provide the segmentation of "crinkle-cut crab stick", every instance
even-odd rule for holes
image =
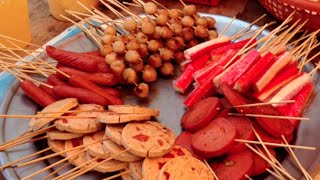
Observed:
[[[217,66],[214,71],[211,72],[211,73],[203,83],[192,91],[187,97],[183,103],[188,109],[192,108],[198,101],[210,95],[215,93],[216,91],[215,87],[212,80],[215,76],[223,71],[223,66]]]
[[[220,83],[224,82],[228,84],[229,86],[233,86],[236,80],[242,76],[242,74],[243,74],[255,64],[260,57],[260,53],[256,50],[252,50],[249,52],[241,58],[226,70],[225,71],[225,72],[219,75],[220,77],[217,76],[214,80],[216,87],[220,87]]]
[[[219,47],[232,43],[230,38],[226,36],[223,36],[216,39],[211,40],[197,45],[184,51],[184,55],[187,60],[195,60],[200,57],[206,54],[207,52]]]
[[[274,96],[269,99],[268,98],[268,102],[278,101],[289,100],[291,99],[309,83],[311,82],[311,77],[308,75],[310,74],[303,73],[288,83],[279,90]]]
[[[295,103],[282,105],[277,107],[277,108],[281,113],[282,114],[286,116],[290,116],[297,117],[301,116],[301,115],[308,104],[309,99],[313,91],[313,88],[314,86],[312,82],[310,82],[298,93],[291,99],[295,100]],[[298,126],[300,121],[296,120],[291,120],[291,123],[296,127]]]
[[[238,91],[243,93],[248,91],[254,82],[256,82],[257,79],[261,77],[268,67],[270,67],[275,61],[275,57],[272,53],[268,52],[268,53],[258,60],[256,64],[253,65],[251,69],[250,69],[239,78],[236,82],[233,88]]]
[[[299,72],[299,70],[297,67],[297,63],[291,63],[285,67],[267,84],[263,90],[254,94],[255,97],[260,100],[263,101],[268,98],[271,94],[275,92],[284,85],[291,81],[293,79],[298,76]]]
[[[258,41],[255,39],[254,38],[251,42],[250,40],[252,39],[244,39],[244,40],[236,42],[229,44],[226,45],[212,50],[211,52],[211,56],[212,55],[223,53],[230,49],[240,49],[246,45],[247,43],[249,47],[250,46],[256,43]]]
[[[193,82],[193,78],[192,76],[193,72],[194,72],[204,66],[210,58],[209,55],[204,55],[199,58],[193,61],[189,64],[185,70],[178,79],[173,82],[173,87],[174,85],[175,90],[181,93],[184,93],[191,84]]]
[[[254,87],[257,91],[261,91],[276,75],[280,70],[292,61],[292,56],[290,52],[286,52],[280,56],[263,75],[262,77],[258,79],[256,83],[255,82]]]
[[[233,56],[235,56],[239,49],[235,50],[233,49],[229,49],[223,54],[216,55],[212,55],[212,58],[217,58],[216,61],[211,60],[213,61],[212,62],[206,65],[192,74],[195,80],[198,84],[202,84],[207,78],[211,73],[213,71],[215,71],[216,67],[220,66],[224,66]]]

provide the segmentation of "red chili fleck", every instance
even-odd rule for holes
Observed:
[[[166,180],[169,180],[170,176],[170,174],[168,172],[164,171],[164,174],[166,178]]]
[[[167,162],[160,163],[162,162],[158,162],[159,167],[159,171],[166,163]]]
[[[174,154],[168,153],[164,155],[163,158],[174,158],[176,156]]]
[[[72,146],[75,147],[82,145],[81,144],[79,140],[77,139],[71,139]]]
[[[160,146],[163,146],[164,144],[162,140],[161,139],[157,139],[159,140],[157,141]]]
[[[179,156],[183,156],[186,154],[179,148],[174,148],[173,151]]]
[[[194,169],[196,168],[192,167],[192,171],[196,170]]]
[[[68,123],[68,120],[66,119],[62,119],[63,124],[64,123]]]
[[[139,141],[145,142],[148,141],[149,137],[149,136],[143,134],[139,134],[135,136],[132,137],[135,139]]]

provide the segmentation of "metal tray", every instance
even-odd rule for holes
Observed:
[[[177,136],[181,132],[180,119],[185,110],[182,104],[185,96],[178,93],[172,88],[172,81],[175,77],[165,79],[161,79],[151,85],[151,89],[150,98],[143,100],[137,99],[131,92],[126,89],[122,89],[126,103],[135,104],[152,107],[161,108],[161,114],[158,120],[172,129]],[[19,87],[19,82],[15,80],[12,76],[4,72],[0,74],[0,114],[33,114],[39,109],[32,101],[25,96]],[[318,119],[320,113],[318,109],[320,101],[320,97],[316,94],[310,107],[304,115],[312,119],[308,122],[302,122],[297,132],[296,144],[310,146],[320,147],[320,142],[317,137],[319,131],[320,123]],[[71,27],[51,41],[46,44],[53,44],[62,48],[69,50],[80,52],[95,50],[96,48],[77,28]],[[8,119],[2,118],[0,121],[0,144],[14,138],[29,128],[28,123],[29,119]],[[45,142],[31,143],[16,147],[0,153],[0,164],[3,165],[35,152],[46,146]],[[40,162],[32,165],[20,168],[8,168],[3,171],[4,176],[8,179],[16,180],[40,170],[61,158],[55,158],[47,161]],[[318,148],[316,151],[294,150],[303,165],[309,172],[317,172],[320,156]],[[226,33],[226,35],[232,35],[250,24],[236,19]],[[208,14],[201,14],[216,18],[217,22],[217,30],[220,31],[230,22],[231,18],[227,17]],[[287,157],[282,163],[285,168],[288,169],[291,174],[298,179],[303,177]],[[99,173],[89,173],[77,179],[100,179],[107,176]],[[41,179],[54,170],[54,168],[32,178],[35,179]],[[316,75],[315,86],[315,90],[319,93],[320,85],[318,79],[318,75]],[[72,168],[71,166],[58,173],[60,174]],[[268,33],[264,31],[264,35]],[[267,177],[269,180],[271,177]]]

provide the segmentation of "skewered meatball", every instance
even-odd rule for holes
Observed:
[[[161,48],[160,53],[160,55],[164,61],[169,61],[173,58],[174,54],[174,51],[170,49],[166,48]]]
[[[196,26],[196,27],[194,31],[194,34],[195,36],[200,38],[204,38],[208,36],[208,31],[205,26],[200,25]]]
[[[162,38],[161,37],[161,26],[157,26],[156,25],[155,30],[153,34],[153,38],[158,39]]]
[[[151,2],[147,2],[144,6],[144,10],[146,14],[152,15],[156,13],[157,11],[157,5],[155,3]]]
[[[146,22],[142,22],[142,24],[141,29],[144,34],[149,35],[153,34],[155,30],[155,26],[152,22],[148,21]]]
[[[210,39],[215,39],[219,36],[218,35],[217,31],[213,30],[210,30],[208,33],[209,39],[212,40]]]
[[[159,9],[158,11],[158,15],[162,15],[161,14],[169,16],[169,14],[168,10],[164,9]]]
[[[169,12],[169,17],[172,19],[178,19],[179,18],[181,14],[180,15],[181,12],[177,9],[170,9]]]
[[[115,74],[120,75],[121,75],[125,69],[125,63],[121,60],[117,60],[115,61],[110,64],[111,71],[112,70]]]
[[[190,28],[183,28],[182,31],[182,36],[184,40],[184,41],[188,41],[192,39],[193,39],[193,34],[194,36],[193,32],[194,33],[192,29]]]
[[[120,35],[122,36],[117,36],[115,37],[115,41],[122,41],[123,43],[127,43],[129,40],[127,36],[125,35]]]
[[[121,54],[125,52],[126,48],[125,43],[122,41],[118,41],[120,40],[116,41],[115,41],[112,46],[113,47],[113,51],[116,53]]]
[[[199,41],[197,39],[193,39],[189,41],[187,45],[187,48],[190,48],[199,44]]]
[[[123,25],[124,29],[128,31],[128,32],[132,32],[132,31],[136,30],[137,26],[137,24],[136,20],[135,20],[132,18],[126,18],[123,23]]]
[[[128,50],[125,54],[125,60],[129,63],[139,63],[141,60],[139,52],[136,50]]]
[[[154,67],[153,69],[153,67],[149,65],[145,65],[143,70],[142,77],[143,81],[146,82],[153,82],[157,80],[157,73],[155,69]]]
[[[142,59],[143,58],[147,55],[148,55],[148,45],[144,43],[141,43],[139,48],[139,52]]]
[[[215,26],[216,22],[216,20],[214,18],[210,17],[206,17],[207,21],[207,25],[208,23],[207,28],[209,29],[213,28]]]
[[[103,56],[107,56],[105,55],[109,54],[113,52],[113,49],[111,45],[104,45],[100,47],[100,52]]]
[[[196,20],[196,25],[200,25],[205,27],[206,29],[208,25],[208,22],[206,17],[205,17],[201,17],[197,19]]]
[[[174,51],[178,50],[180,48],[179,44],[180,45],[177,39],[173,38],[171,39],[170,39],[166,42],[166,46],[170,49]]]
[[[118,35],[117,34],[117,32],[115,28],[116,27],[111,26],[107,26],[105,30],[104,29],[104,34],[108,34],[114,36]]]
[[[159,14],[156,19],[157,25],[164,26],[168,23],[169,19],[169,16],[164,14]]]
[[[109,34],[105,34],[102,38],[101,42],[102,40],[102,44],[107,45],[109,45],[113,43],[115,39],[115,36]]]
[[[179,46],[176,48],[181,49],[184,45],[184,40],[181,36],[177,36],[173,38],[178,42],[177,46]]]
[[[163,45],[161,41],[157,40],[150,40],[148,44],[148,49],[153,52],[157,52]]]
[[[186,5],[183,9],[183,11],[184,15],[191,16],[192,16],[196,15],[197,11],[197,9],[195,5]]]
[[[174,74],[174,65],[173,67],[172,63],[168,62],[166,62],[160,67],[160,71],[162,75],[166,76],[170,76]]]
[[[178,35],[182,33],[182,25],[181,25],[177,23],[172,23],[171,25],[170,23],[170,28],[175,35]]]
[[[149,92],[149,88],[148,84],[144,83],[139,83],[139,85],[134,88],[134,92],[137,96],[141,98],[145,98],[148,97]]]
[[[173,33],[172,32],[168,27],[165,26],[161,28],[161,37],[165,39],[170,39],[171,38]]]
[[[136,39],[139,43],[147,43],[148,41],[148,36],[145,34],[141,32],[139,32],[138,34],[137,32]]]
[[[134,39],[134,40],[129,41],[126,45],[126,49],[129,50],[138,50],[140,46],[140,45],[137,40]]]
[[[162,59],[160,55],[161,54],[155,53],[157,54],[152,54],[148,59],[148,64],[155,68],[159,68],[162,64]]]
[[[181,20],[181,22],[182,26],[186,27],[190,27],[194,26],[194,19],[192,17],[188,16],[184,16]]]
[[[143,71],[144,66],[143,61],[139,61],[138,63],[133,64],[129,64],[129,67],[135,70],[137,73]]]
[[[175,52],[174,57],[176,63],[179,64],[180,64],[185,61],[185,58],[183,52],[179,51],[177,52]]]
[[[135,70],[131,68],[127,68],[123,71],[122,76],[123,79],[126,83],[131,84],[136,84],[138,80],[137,74]]]
[[[135,36],[132,34],[127,34],[126,37],[127,35],[128,42],[132,40],[135,40]]]
[[[118,60],[118,56],[117,53],[113,52],[110,53],[105,56],[105,62],[110,65],[111,63],[117,60]]]

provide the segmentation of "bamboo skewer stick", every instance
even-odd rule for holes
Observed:
[[[131,170],[127,170],[127,171],[122,172],[112,176],[102,179],[103,180],[110,180],[121,176],[125,174],[131,173],[132,171]]]
[[[85,173],[98,166],[108,161],[114,159],[112,158],[116,157],[121,154],[130,150],[128,148],[124,150],[114,155],[113,155],[106,159],[102,161],[87,168],[82,170],[80,170],[80,172],[76,174],[71,177],[67,178],[69,179],[73,179]]]
[[[31,43],[20,40],[7,36],[6,36],[2,34],[0,34],[0,37],[11,40],[22,43],[32,46],[36,47],[37,48],[44,49],[44,48],[38,45]]]
[[[127,13],[131,16],[135,18],[134,19],[139,20],[143,19],[139,16],[133,13],[128,9],[127,8],[127,7],[120,3],[118,3],[112,0],[109,0],[107,1],[121,9]],[[100,0],[101,3],[105,5],[106,3],[102,0]]]
[[[245,177],[249,180],[253,180],[251,177],[246,174],[245,173]]]
[[[262,106],[276,104],[284,104],[295,103],[295,100],[284,100],[286,101],[271,102],[256,103],[248,104],[239,105],[228,107],[222,107],[225,108],[230,108],[245,107],[249,107]]]
[[[13,165],[25,160],[38,155],[50,150],[51,150],[51,147],[49,147],[47,148],[37,152],[24,157],[12,162],[7,164],[0,167],[0,171],[2,171],[6,168],[11,167]]]
[[[37,114],[48,114],[63,113],[74,113],[89,112],[104,112],[107,110],[70,110],[68,111],[54,111],[48,112],[50,111],[44,112],[40,112],[42,111],[37,112]]]
[[[0,148],[0,151],[3,151],[8,149],[14,147],[28,143],[30,143],[45,139],[49,137],[48,135],[44,136],[41,137],[37,138],[36,138],[22,142],[21,142],[11,145]]]
[[[16,78],[21,82],[23,82],[22,78],[20,78],[20,76],[16,73],[11,70],[2,64],[0,67],[0,69],[3,69],[1,70],[6,71],[12,75]]]
[[[50,165],[38,171],[23,178],[22,179],[22,180],[26,180],[31,178],[51,168],[57,165],[70,159],[75,157],[84,152],[87,151],[88,148],[86,148],[70,156],[65,158]]]
[[[283,147],[287,147],[299,149],[310,150],[316,150],[316,148],[315,147],[303,146],[296,145],[292,145],[288,144],[290,145],[275,143],[267,142],[263,142],[263,144],[270,146]],[[240,139],[235,139],[236,142],[246,143],[253,144],[262,144],[261,142],[257,141],[248,140]]]
[[[16,167],[21,167],[36,163],[40,161],[41,161],[54,157],[58,156],[67,152],[73,151],[74,150],[83,148],[87,146],[102,142],[103,141],[109,138],[105,138],[105,139],[90,143],[81,145],[73,148],[74,149],[69,149],[65,150],[55,153],[39,158],[22,164],[17,165]]]
[[[267,15],[265,14],[264,14],[258,18],[246,27],[240,31],[236,33],[236,34],[231,37],[231,39],[235,39],[240,36],[240,37],[244,35],[242,34],[246,31],[251,29],[253,25],[260,21],[262,19]]]
[[[64,165],[60,167],[42,179],[45,180],[49,180],[50,177],[54,175],[58,172],[65,168],[71,164],[68,160]]]
[[[311,180],[313,179],[310,175],[301,164],[299,160],[298,159],[290,146],[287,147],[287,148],[289,152],[294,159],[298,165],[298,166],[304,175],[307,180]],[[289,145],[289,144],[286,139],[282,134],[281,136],[283,140],[284,140],[285,144]]]
[[[282,119],[300,120],[310,120],[310,118],[301,117],[297,117],[283,116],[268,115],[254,114],[246,114],[232,113],[228,113],[228,115],[242,116],[251,117],[258,117],[267,118]]]
[[[205,163],[205,164],[209,169],[213,175],[215,180],[219,180],[218,176],[216,174],[208,163],[207,160],[202,161]]]
[[[188,6],[182,1],[184,0],[179,0],[180,2],[183,6]]]
[[[266,171],[270,173],[272,175],[278,179],[283,179],[283,177],[281,177],[274,172],[267,168]]]
[[[47,116],[31,115],[17,115],[9,114],[11,115],[4,114],[0,114],[0,118],[62,118],[77,119],[95,118],[98,118],[94,116]]]
[[[235,15],[223,30],[220,34],[219,37],[221,37],[229,28],[232,24],[236,18],[236,17]]]
[[[138,4],[127,2],[123,2],[123,4],[136,7],[142,8],[142,6]]]
[[[34,50],[30,50],[26,49],[26,51],[40,53],[44,52],[42,51]],[[22,51],[20,49],[16,48],[9,48],[8,46],[8,49],[18,51]],[[0,49],[5,49],[2,47],[0,47]]]

